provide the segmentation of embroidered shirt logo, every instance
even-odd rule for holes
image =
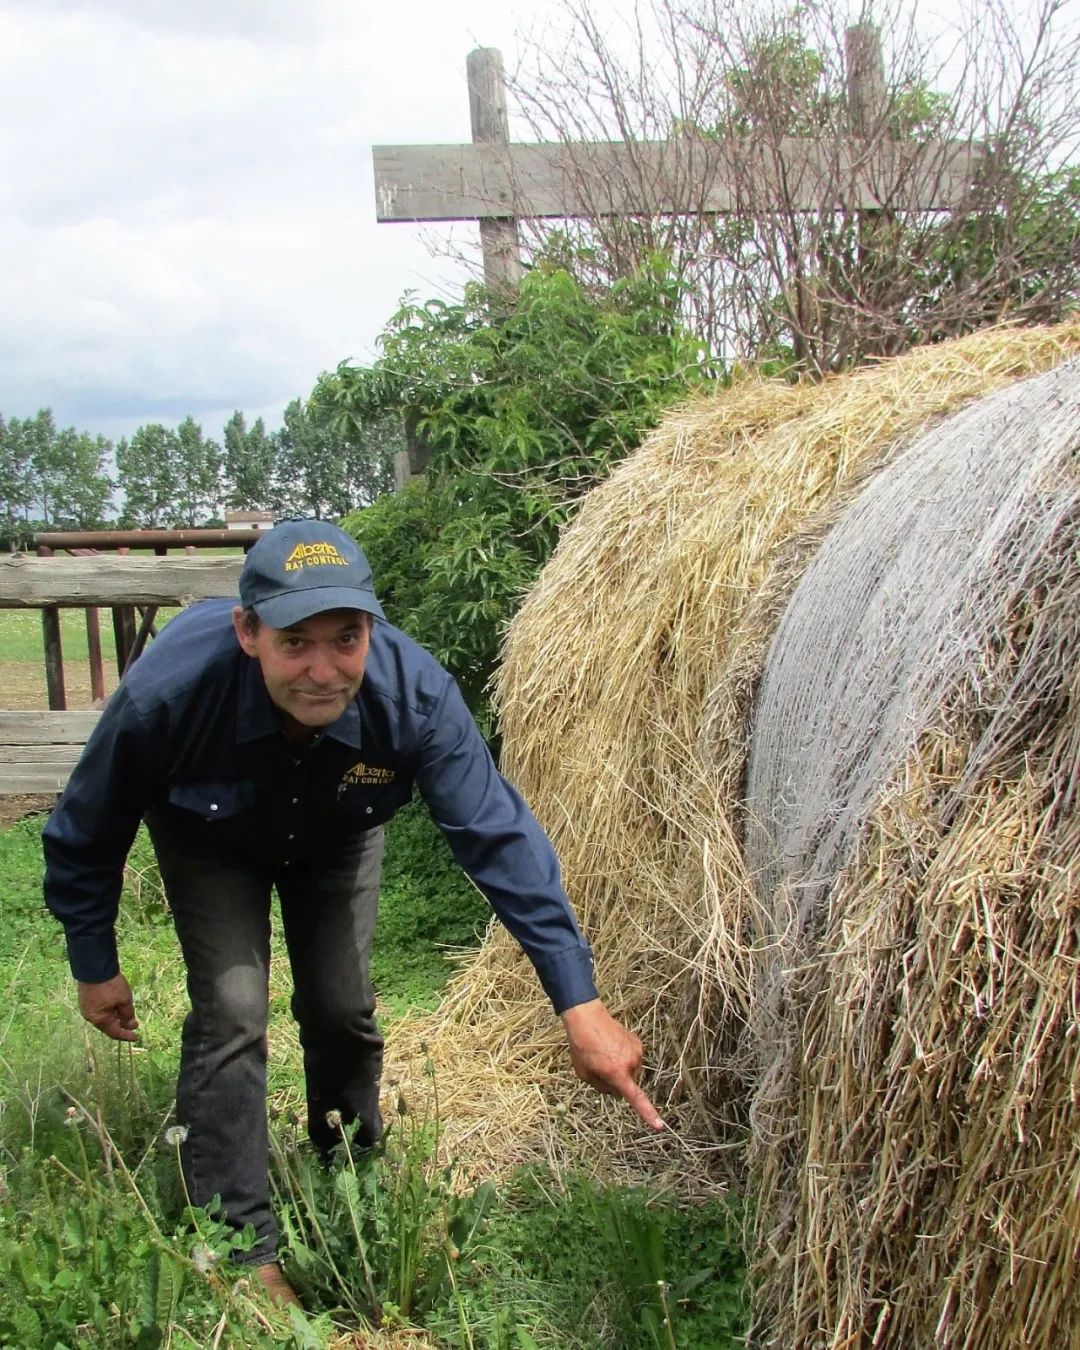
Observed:
[[[339,552],[335,545],[328,542],[298,543],[284,563],[285,572],[294,572],[308,566],[326,565],[347,567],[349,563]]]
[[[339,792],[348,787],[360,785],[369,786],[383,786],[393,781],[396,775],[394,771],[384,767],[372,766],[360,761],[349,769],[344,774],[339,785]]]

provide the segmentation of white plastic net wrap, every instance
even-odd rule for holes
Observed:
[[[799,933],[811,928],[817,908],[851,853],[885,785],[932,722],[946,691],[982,678],[980,664],[989,639],[1016,603],[1061,579],[1061,550],[1080,518],[1080,363],[1074,360],[973,405],[928,432],[866,486],[829,534],[791,597],[768,653],[754,710],[747,778],[746,853],[761,897],[781,928],[790,905]],[[1008,687],[980,692],[995,705],[987,734],[987,755],[1040,695],[1040,671],[1027,669]]]

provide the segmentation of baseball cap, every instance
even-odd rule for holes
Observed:
[[[361,610],[383,619],[383,611],[375,596],[370,565],[356,542],[337,526],[318,520],[290,520],[273,527],[249,550],[242,568],[239,584],[240,604],[253,610],[271,628],[287,628],[316,614],[335,609]]]

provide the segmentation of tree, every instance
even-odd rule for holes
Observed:
[[[178,467],[179,439],[176,432],[160,424],[149,424],[139,427],[129,441],[121,440],[116,449],[116,463],[123,496],[121,523],[127,527],[160,528],[172,525],[176,518],[181,489]]]
[[[70,427],[57,431],[51,409],[40,409],[33,418],[0,421],[0,519],[8,542],[26,544],[36,528],[88,529],[100,527],[107,510],[112,487],[105,468],[112,446],[106,438],[93,436]]]
[[[279,510],[324,518],[339,517],[370,503],[393,486],[393,455],[403,444],[400,416],[392,415],[359,420],[337,406],[328,408],[317,400],[306,405],[296,399],[285,408],[283,427],[274,436],[275,505]]]
[[[227,504],[236,509],[263,509],[271,506],[273,494],[271,485],[273,465],[273,447],[261,417],[248,430],[243,412],[236,410],[224,427],[224,464]]]
[[[57,434],[51,409],[40,409],[33,418],[22,421],[21,434],[27,457],[28,481],[31,504],[47,529],[52,525],[54,518],[54,493],[60,489],[64,466],[57,447]]]
[[[195,527],[218,515],[222,494],[222,451],[217,442],[204,436],[201,426],[189,414],[176,430],[176,470],[179,492],[176,504],[177,522],[190,527]]]
[[[947,65],[918,37],[913,9],[887,0],[864,7],[862,25],[848,30],[831,0],[790,7],[748,6],[740,0],[656,0],[635,10],[634,27],[621,36],[602,26],[588,0],[563,0],[566,40],[561,47],[536,45],[512,86],[534,137],[563,143],[562,170],[585,205],[587,219],[552,229],[540,222],[527,227],[532,246],[550,252],[554,240],[577,275],[595,280],[627,275],[653,252],[666,255],[683,283],[684,320],[717,353],[748,360],[776,355],[813,375],[1005,319],[1035,322],[1057,319],[1080,298],[1080,178],[1074,165],[1080,121],[1080,30],[1063,25],[1064,0],[991,0],[972,7]],[[626,143],[628,187],[646,203],[674,197],[694,208],[702,179],[716,170],[730,185],[737,213],[604,215],[605,184],[591,174],[579,144],[612,139]],[[944,198],[958,151],[978,155],[978,172],[948,213],[919,206],[927,193]],[[793,169],[790,137],[814,139],[814,172]],[[871,173],[881,209],[863,210],[855,185]],[[884,67],[876,67],[871,26],[885,37]],[[643,146],[657,140],[666,146],[658,166]]]
[[[343,465],[339,447],[309,416],[301,400],[295,398],[285,407],[282,427],[272,434],[274,507],[283,514],[312,516],[321,519],[343,514],[343,510],[337,508],[342,498]]]
[[[354,436],[337,442],[342,446],[346,482],[348,486],[348,499],[341,514],[372,503],[382,495],[391,491],[394,485],[394,460],[397,453],[405,448],[403,425],[400,416],[394,413],[369,419],[358,428]]]
[[[0,540],[6,547],[20,547],[28,542],[29,529],[27,525],[31,504],[29,465],[29,449],[22,434],[22,425],[16,418],[7,422],[0,416]]]
[[[52,522],[56,528],[75,530],[99,529],[104,525],[113,486],[105,467],[113,445],[103,436],[95,437],[70,427],[58,432],[55,442],[54,457],[59,469],[53,488]]]

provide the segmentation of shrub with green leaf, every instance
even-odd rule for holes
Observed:
[[[591,288],[543,259],[526,276],[513,305],[496,312],[482,287],[469,287],[461,304],[407,303],[382,334],[380,359],[367,368],[344,365],[318,382],[312,401],[340,434],[362,435],[363,426],[396,410],[430,451],[426,491],[412,489],[353,514],[343,523],[366,550],[391,618],[433,652],[457,677],[473,710],[483,712],[483,695],[506,623],[553,549],[561,528],[583,496],[635,447],[668,407],[708,375],[702,348],[677,323],[679,290],[663,260],[653,258],[643,270],[602,290]]]

